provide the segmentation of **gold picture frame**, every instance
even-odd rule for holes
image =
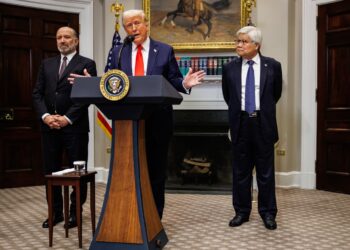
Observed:
[[[180,0],[176,1],[172,0],[143,0],[143,7],[146,15],[149,21],[150,36],[154,39],[172,45],[176,51],[211,50],[219,51],[226,50],[232,50],[236,47],[234,41],[236,31],[240,28],[251,22],[250,17],[253,5],[256,6],[256,0],[206,0],[202,1],[192,0]],[[196,2],[199,7],[200,12],[196,12],[195,7]],[[209,29],[208,20],[211,24],[211,29]],[[192,3],[192,7],[188,4]]]

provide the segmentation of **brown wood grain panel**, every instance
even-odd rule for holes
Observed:
[[[326,171],[331,172],[334,174],[344,175],[344,173],[350,175],[350,170],[348,167],[350,163],[350,155],[347,153],[350,152],[350,145],[345,143],[339,144],[333,144],[329,143],[327,149],[327,167]]]
[[[333,31],[345,29],[350,30],[350,14],[345,12],[346,13],[343,13],[335,15],[330,15],[327,20],[328,22],[328,31]]]
[[[148,241],[151,241],[163,228],[159,218],[156,206],[154,200],[153,196],[148,172],[146,152],[145,135],[145,123],[143,120],[139,122],[139,157],[140,171],[142,191],[142,199],[144,211],[144,215],[147,227],[147,233]]]
[[[4,114],[10,112],[14,114],[14,120],[0,120],[0,188],[21,186],[40,185],[44,184],[39,127],[37,117],[33,109],[32,100],[32,91],[35,84],[40,64],[44,58],[58,54],[56,43],[54,27],[59,23],[79,29],[79,15],[77,14],[31,8],[0,3],[0,111]],[[13,149],[17,147],[19,151],[16,153]],[[46,28],[47,33],[43,33]],[[20,152],[21,157],[17,157]],[[47,24],[45,29],[44,23]]]
[[[350,78],[349,70],[350,60],[350,1],[340,1],[338,2],[318,6],[318,17],[319,21],[318,30],[318,54],[317,111],[317,132],[316,187],[323,190],[350,193],[350,162],[349,158],[350,154],[350,148],[349,144],[350,138],[350,84],[349,86]]]
[[[33,133],[30,128],[17,128],[12,131],[7,129],[0,129],[0,133],[1,141],[0,145],[1,157],[1,162],[0,167],[1,177],[4,177],[0,183],[0,188],[33,185],[40,185],[44,182],[44,178],[41,160],[41,147],[38,133]],[[38,177],[33,179],[33,175]]]
[[[3,57],[1,58],[3,66],[3,70],[8,74],[3,74],[2,91],[2,102],[7,105],[11,107],[17,107],[19,106],[24,107],[32,105],[32,98],[30,94],[27,94],[32,92],[31,83],[32,80],[31,75],[30,67],[31,55],[31,48],[22,48],[22,49],[14,47],[3,46],[2,49]],[[19,74],[19,65],[21,65]]]
[[[341,46],[333,46],[328,49],[328,70],[329,74],[328,79],[328,86],[327,86],[329,94],[328,97],[328,107],[350,107],[350,85],[349,87],[350,79],[349,69],[350,61],[350,48],[349,44],[345,45]]]
[[[108,199],[99,232],[96,238],[97,241],[108,242],[118,242],[139,244],[143,243],[138,211],[136,191],[134,167],[133,162],[132,137],[133,139],[132,121],[115,121],[114,134],[114,158],[112,174],[110,182],[110,186]]]
[[[6,34],[19,35],[27,35],[29,36],[31,31],[30,26],[31,28],[31,20],[29,17],[25,17],[9,15],[3,15],[1,19],[2,27],[2,33]]]
[[[43,32],[42,30],[43,37],[48,38],[56,38],[56,32],[58,29],[59,28],[63,26],[69,26],[69,22],[64,20],[49,20],[45,19],[44,21],[43,19]]]

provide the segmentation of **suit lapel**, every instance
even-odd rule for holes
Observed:
[[[261,60],[260,77],[260,97],[262,97],[265,88],[267,77],[267,73],[269,68],[269,64],[265,57],[261,56]]]
[[[59,78],[59,82],[60,82],[67,77],[68,77],[68,74],[73,71],[74,67],[79,63],[79,55],[76,53],[68,64],[63,73],[62,72],[62,76]],[[59,65],[58,69],[60,66],[60,59],[59,61]],[[59,73],[59,70],[58,71]],[[58,76],[58,73],[57,74]]]
[[[152,70],[158,54],[158,50],[159,51],[157,47],[158,47],[152,39],[150,39],[150,44],[148,60],[147,69],[146,75],[150,75],[152,74]]]
[[[54,78],[55,78],[55,82],[57,83],[59,79],[59,72],[61,60],[61,56],[60,55],[56,57],[56,60],[54,60],[54,64],[52,69],[56,70],[55,71]]]
[[[121,68],[124,73],[129,76],[132,76],[132,59],[131,61],[132,53],[132,44],[130,43],[123,49],[121,57]]]
[[[234,80],[237,84],[235,84],[236,91],[238,100],[241,100],[241,96],[242,80],[241,73],[242,75],[242,58],[240,57],[235,60],[234,69],[232,71],[233,76]]]

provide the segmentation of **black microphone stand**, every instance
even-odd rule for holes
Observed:
[[[121,69],[121,56],[122,52],[126,45],[134,41],[135,37],[134,35],[130,35],[126,37],[125,38],[122,45],[121,49],[119,51],[118,56],[118,60],[117,67],[120,71]]]

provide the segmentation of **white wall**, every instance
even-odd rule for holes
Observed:
[[[305,188],[315,188],[316,131],[316,113],[315,90],[317,83],[316,71],[317,63],[317,35],[315,19],[317,12],[317,5],[337,1],[335,0],[257,0],[257,8],[253,10],[253,21],[263,32],[263,44],[262,51],[264,55],[273,57],[280,61],[282,65],[284,82],[282,97],[278,105],[278,122],[280,134],[280,139],[277,149],[286,151],[284,156],[276,156],[276,180],[278,186],[295,186]],[[114,14],[110,12],[110,7],[114,0],[81,0],[77,1],[59,0],[0,0],[0,2],[5,3],[38,8],[79,13],[81,29],[80,44],[81,54],[96,59],[99,74],[103,73],[106,57],[110,47],[114,29]],[[90,133],[89,160],[89,168],[95,166],[99,171],[100,180],[106,180],[107,173],[109,166],[109,155],[105,152],[110,143],[99,127],[95,125]],[[218,109],[225,109],[221,102],[220,89],[218,79],[214,79],[212,83],[201,89],[195,90],[190,98],[185,100],[185,105],[194,105],[198,108],[207,108],[213,105],[206,105],[205,98],[210,99],[216,103]],[[142,0],[118,1],[124,5],[125,9],[136,8],[142,8]],[[93,107],[90,111],[90,116],[94,124],[95,112]],[[121,29],[120,34],[124,37],[126,33]]]
[[[301,2],[294,0],[257,0],[257,7],[253,11],[253,22],[262,30],[263,36],[263,40],[262,53],[267,56],[273,57],[281,62],[283,71],[283,92],[282,97],[278,105],[278,121],[280,136],[280,140],[275,149],[286,151],[284,156],[276,155],[276,181],[278,186],[300,186],[302,175],[301,170],[300,132],[301,115],[300,104],[301,100],[300,91],[301,86],[300,79],[300,64],[301,56],[300,51],[301,41],[300,37],[301,29],[300,23],[301,15]],[[182,104],[173,108],[178,109],[228,109],[222,98],[220,77],[209,78],[207,83],[199,87],[194,88],[190,96],[184,95],[184,100]],[[104,28],[105,32],[105,43],[104,54],[107,55],[112,34],[114,20],[114,16],[109,11],[110,5],[115,1],[104,1],[105,11],[104,15],[105,24]],[[134,1],[119,1],[125,5],[125,9],[134,8],[142,8],[142,0],[136,0]],[[235,52],[216,52],[217,55],[231,55]],[[211,52],[203,52],[203,55],[213,54]],[[120,33],[124,37],[125,35],[122,30]],[[105,148],[106,145],[97,148]],[[185,53],[179,53],[180,56]],[[184,54],[192,54],[188,52]]]
[[[301,135],[300,133],[301,140],[301,144],[300,148],[301,152],[301,169],[302,177],[300,181],[300,186],[307,188],[315,188],[316,184],[315,166],[316,154],[316,133],[317,129],[316,124],[317,105],[315,101],[315,91],[317,87],[317,33],[316,26],[317,6],[319,5],[339,1],[337,0],[302,0],[302,51],[301,66],[302,64],[301,79],[302,83],[301,90]]]

